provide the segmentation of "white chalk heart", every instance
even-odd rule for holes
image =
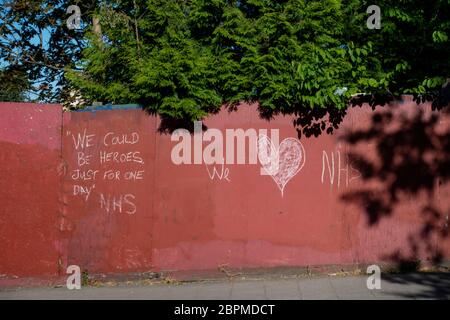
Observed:
[[[292,138],[287,138],[282,141],[277,150],[270,138],[266,135],[260,135],[258,141],[258,156],[263,170],[266,174],[271,176],[280,190],[282,195],[284,194],[284,189],[287,184],[303,167],[306,159],[304,147],[298,139]]]

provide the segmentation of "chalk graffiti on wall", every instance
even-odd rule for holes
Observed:
[[[195,121],[194,126],[194,133],[193,138],[187,129],[177,129],[172,133],[171,141],[179,142],[172,148],[171,157],[172,162],[176,165],[205,164],[208,175],[211,180],[217,179],[230,182],[229,171],[223,164],[248,164],[254,164],[261,163],[260,175],[270,175],[283,195],[286,185],[304,166],[306,159],[304,147],[298,139],[288,137],[279,144],[279,129],[270,129],[270,139],[267,133],[268,129],[259,129],[259,133],[253,127],[246,130],[240,129],[225,129],[225,139],[222,130],[211,128],[202,133],[202,121]],[[237,153],[237,160],[235,163],[235,146]],[[217,169],[214,165],[220,165],[221,169]],[[203,148],[203,142],[209,143]],[[214,166],[211,171],[209,165]],[[192,139],[194,147],[192,151]],[[192,162],[192,152],[194,156]]]
[[[361,177],[361,173],[353,167],[348,155],[345,156],[345,161],[342,159],[340,150],[336,150],[329,153],[323,149],[322,154],[322,166],[321,181],[323,185],[328,178],[331,187],[335,185],[338,188],[340,188],[342,184],[347,188],[352,181]]]
[[[145,170],[141,169],[131,169],[126,167],[131,165],[135,166],[143,166],[145,162],[141,152],[134,149],[118,152],[115,148],[119,146],[126,146],[135,147],[140,138],[139,134],[135,132],[125,134],[112,132],[108,132],[103,135],[89,134],[85,128],[82,131],[73,133],[67,130],[66,135],[72,137],[72,145],[74,149],[75,161],[75,168],[70,171],[69,177],[72,183],[72,196],[81,197],[86,203],[90,200],[94,191],[98,189],[96,182],[101,181],[110,181],[114,183],[129,182],[136,182],[144,179]],[[97,193],[98,206],[107,213],[115,213],[135,214],[137,210],[135,202],[136,198],[134,194],[130,193],[122,194],[110,194],[99,190]],[[126,169],[110,169],[110,165],[119,165]]]
[[[231,180],[229,176],[229,168],[226,168],[223,163],[220,165],[221,169],[219,170],[216,169],[216,166],[213,166],[212,171],[211,173],[210,169],[207,164],[205,164],[208,175],[209,176],[211,180],[213,180],[217,177],[218,180],[226,180],[227,182],[231,182]]]
[[[294,138],[287,138],[282,141],[277,149],[270,138],[265,135],[260,135],[258,142],[258,154],[262,169],[266,171],[268,175],[270,175],[280,190],[283,197],[284,193],[284,190],[287,184],[303,167],[306,161],[305,149],[299,140]]]

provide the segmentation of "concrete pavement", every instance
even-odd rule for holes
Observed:
[[[270,279],[216,281],[173,284],[152,284],[148,285],[136,284],[132,285],[120,284],[111,286],[91,287],[84,287],[80,290],[69,290],[64,287],[54,288],[40,288],[0,289],[0,299],[64,299],[139,299],[173,300],[171,299],[194,300],[200,299],[223,300],[244,299],[248,300],[261,299],[277,300],[320,299],[450,299],[450,273],[413,273],[411,274],[392,274],[382,275],[381,290],[369,290],[366,285],[367,276],[316,276],[310,277]]]

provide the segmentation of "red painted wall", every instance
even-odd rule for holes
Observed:
[[[59,105],[44,105],[16,103],[0,103],[0,202],[0,279],[7,277],[40,276],[53,276],[58,274],[58,235],[57,220],[60,208],[59,197],[61,185],[58,173],[58,166],[60,162],[61,130],[62,111]]]
[[[140,110],[122,110],[116,111],[64,113],[63,154],[66,161],[64,183],[64,199],[68,204],[64,209],[62,225],[66,264],[76,264],[91,272],[113,272],[142,271],[152,269],[153,214],[155,185],[154,176],[156,128],[154,118],[148,116]],[[127,144],[113,144],[118,137],[122,142],[122,135],[127,134]],[[78,144],[78,136],[83,137],[86,133],[85,143]],[[77,172],[86,172],[86,176],[81,175]]]
[[[300,139],[306,159],[303,167],[286,184],[283,195],[272,177],[260,175],[260,164],[224,164],[228,179],[211,178],[214,166],[172,164],[171,151],[176,144],[169,133],[161,132],[161,120],[137,109],[63,113],[61,142],[61,110],[56,107],[32,106],[2,105],[8,116],[1,119],[0,140],[3,147],[0,159],[2,211],[0,215],[0,274],[23,276],[63,273],[67,265],[76,264],[91,273],[113,273],[143,271],[216,269],[223,264],[229,267],[259,267],[365,263],[410,258],[430,259],[439,251],[444,258],[450,258],[450,246],[448,237],[449,189],[446,178],[436,179],[448,159],[449,116],[441,112],[432,112],[429,105],[416,106],[408,98],[404,103],[378,108],[375,113],[368,106],[351,108],[340,127],[334,134]],[[280,140],[298,137],[292,116],[276,116],[269,121],[261,119],[256,106],[243,104],[234,112],[223,111],[206,119],[203,124],[210,129],[219,129],[225,135],[227,129],[279,129]],[[368,218],[373,212],[385,214],[370,226]],[[363,168],[360,157],[367,158]],[[434,142],[427,141],[424,137],[431,137]]]

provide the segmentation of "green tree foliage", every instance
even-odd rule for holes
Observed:
[[[443,84],[450,75],[450,42],[448,37],[450,33],[450,0],[415,1],[401,0],[403,1],[389,0],[387,1],[375,1],[382,8],[382,26],[381,30],[355,29],[352,33],[356,38],[357,43],[362,43],[367,39],[374,43],[372,56],[372,60],[381,66],[384,73],[381,84],[388,84],[384,86],[395,94],[421,94],[425,98],[434,98]]]
[[[64,99],[73,87],[80,90],[87,101],[92,100],[108,103],[139,103],[149,110],[168,117],[190,120],[197,119],[217,110],[223,104],[234,106],[241,101],[259,101],[262,112],[283,112],[287,113],[320,108],[345,108],[352,96],[358,93],[366,93],[383,95],[418,94],[421,98],[434,99],[439,95],[441,86],[450,75],[450,39],[450,0],[415,1],[411,0],[381,0],[374,3],[363,0],[286,0],[280,1],[258,0],[103,0],[94,1],[44,0],[9,0],[0,17],[0,59],[14,65],[25,66],[29,79],[34,83],[45,82],[39,86],[43,99]],[[70,4],[78,4],[81,9],[83,22],[81,30],[68,30],[65,25],[68,15],[65,11]],[[366,8],[376,3],[381,9],[381,29],[368,29]],[[92,17],[99,18],[101,30],[92,27]],[[50,87],[56,81],[59,90]]]
[[[85,39],[85,32],[90,26],[90,18],[96,7],[96,2],[72,0],[0,0],[0,67],[8,66],[8,68],[19,69],[25,72],[31,85],[27,89],[37,100],[46,101],[59,101],[70,93],[71,88],[65,76],[64,67],[75,69],[75,62],[80,60],[82,51],[87,43]],[[83,14],[82,19],[83,23],[81,30],[69,30],[66,25],[66,21],[69,15],[66,11],[70,4],[79,5]],[[0,82],[0,91],[5,90]]]
[[[299,0],[283,1],[251,0],[245,1],[207,0],[155,0],[137,1],[106,1],[99,9],[103,34],[101,38],[92,34],[83,61],[82,72],[70,72],[70,78],[86,95],[109,102],[118,103],[139,102],[152,111],[175,118],[198,119],[219,108],[223,102],[232,106],[241,101],[259,101],[262,110],[269,112],[294,112],[300,108],[344,108],[355,93],[394,94],[410,93],[433,94],[442,85],[449,72],[449,1],[378,1],[382,11],[382,29],[369,30],[366,25],[368,2],[351,0],[303,1]]]
[[[26,71],[22,68],[15,66],[11,66],[7,68],[0,69],[0,82],[1,86],[0,95],[0,101],[4,101],[21,102],[26,100],[26,93],[29,89],[30,85]]]

